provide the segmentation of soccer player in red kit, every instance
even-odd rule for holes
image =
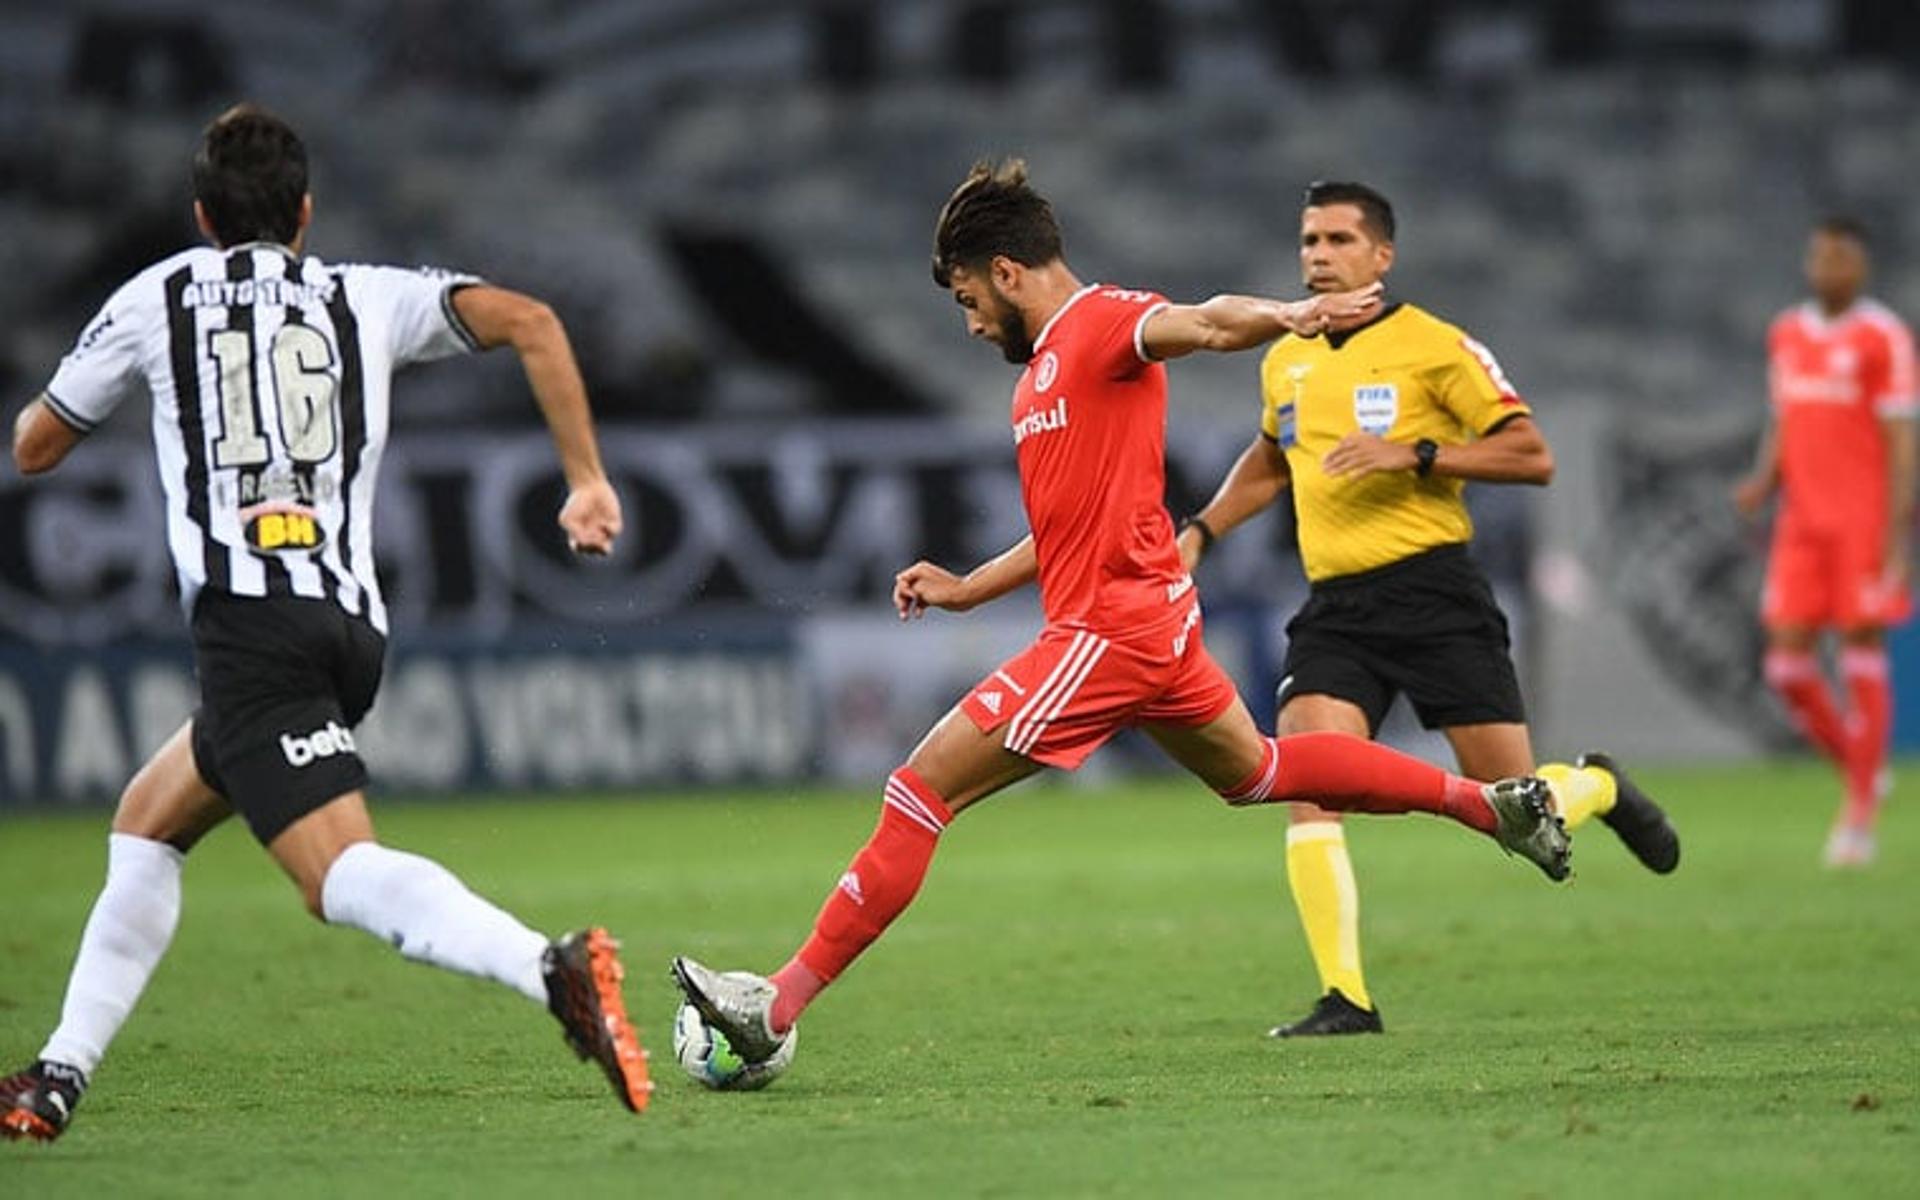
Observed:
[[[1065,262],[1051,207],[1028,184],[1023,163],[979,164],[948,200],[936,228],[933,274],[962,307],[970,334],[998,345],[1009,362],[1025,365],[1013,397],[1011,420],[1030,536],[963,578],[924,560],[898,573],[893,599],[903,620],[935,607],[963,611],[1038,579],[1046,625],[1033,645],[988,674],[932,729],[885,784],[880,824],[827,899],[811,935],[790,962],[769,979],[743,972],[717,973],[686,957],[674,959],[674,976],[688,999],[749,1063],[778,1052],[804,1007],[888,926],[917,893],[943,829],[960,810],[1048,766],[1071,770],[1122,727],[1139,726],[1175,759],[1236,806],[1310,797],[1332,809],[1381,813],[1428,812],[1451,817],[1536,862],[1553,879],[1565,878],[1570,845],[1542,780],[1526,777],[1484,786],[1349,734],[1313,733],[1278,741],[1260,734],[1230,681],[1203,645],[1198,597],[1182,563],[1164,501],[1165,360],[1196,352],[1250,349],[1288,331],[1307,337],[1368,321],[1380,310],[1379,287],[1291,302],[1223,295],[1196,306],[1174,305],[1155,293],[1080,283]]]
[[[1768,567],[1763,616],[1768,632],[1765,674],[1803,732],[1841,771],[1846,796],[1824,852],[1829,866],[1862,866],[1874,858],[1874,825],[1885,784],[1892,701],[1884,633],[1910,616],[1909,552],[1916,479],[1916,358],[1911,332],[1894,313],[1862,293],[1870,266],[1863,229],[1849,217],[1820,222],[1810,237],[1805,267],[1813,299],[1779,315],[1769,331],[1771,418],[1752,472],[1735,490],[1735,503],[1748,515],[1757,514],[1776,487],[1782,496]],[[1817,639],[1826,629],[1839,633],[1840,667],[1850,704],[1843,718],[1815,657]]]

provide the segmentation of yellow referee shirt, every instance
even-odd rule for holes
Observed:
[[[1321,470],[1322,457],[1357,428],[1408,446],[1426,437],[1442,445],[1461,444],[1484,435],[1512,417],[1530,413],[1489,351],[1461,330],[1412,305],[1401,303],[1367,326],[1346,335],[1305,339],[1288,335],[1273,345],[1262,362],[1263,432],[1278,443],[1288,459],[1302,555],[1310,582],[1379,568],[1434,547],[1469,541],[1473,527],[1463,501],[1464,480],[1417,476],[1411,471],[1374,473],[1361,478],[1331,478]]]

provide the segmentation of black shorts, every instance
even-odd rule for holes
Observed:
[[[199,775],[244,817],[258,840],[267,845],[293,822],[336,797],[366,786],[367,773],[350,734],[374,702],[382,672],[385,638],[364,619],[350,615],[329,601],[286,597],[250,598],[205,590],[196,600],[190,624],[202,701],[193,718],[192,752]]]
[[[1315,583],[1305,604],[1288,624],[1289,645],[1277,702],[1282,708],[1293,695],[1324,694],[1351,702],[1365,711],[1371,732],[1377,733],[1396,695],[1405,692],[1423,726],[1430,729],[1482,723],[1525,722],[1525,710],[1511,658],[1508,627],[1486,579],[1460,544],[1433,549],[1381,568]]]

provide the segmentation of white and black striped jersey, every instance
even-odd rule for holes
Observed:
[[[203,587],[249,597],[280,595],[330,599],[385,631],[386,615],[375,573],[371,513],[379,464],[389,427],[391,373],[399,367],[478,348],[450,303],[454,290],[481,280],[440,270],[328,264],[267,242],[223,248],[199,247],[175,255],[142,271],[117,290],[80,336],[46,389],[45,400],[56,415],[84,433],[103,421],[142,380],[151,391],[153,436],[166,500],[169,544],[187,611]]]

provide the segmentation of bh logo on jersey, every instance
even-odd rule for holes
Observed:
[[[1049,350],[1043,353],[1034,369],[1034,389],[1036,393],[1045,393],[1057,379],[1059,368],[1059,361],[1055,353]]]
[[[1398,417],[1397,386],[1390,384],[1358,385],[1354,390],[1354,413],[1359,428],[1374,436],[1385,437]]]
[[[285,734],[280,735],[281,749],[289,765],[297,769],[306,767],[318,759],[328,758],[344,753],[355,753],[357,749],[351,731],[330,719],[325,726],[304,736]]]
[[[284,508],[260,508],[241,515],[246,518],[245,533],[248,544],[258,551],[315,550],[324,542],[324,533],[314,512],[308,509],[289,506]]]

